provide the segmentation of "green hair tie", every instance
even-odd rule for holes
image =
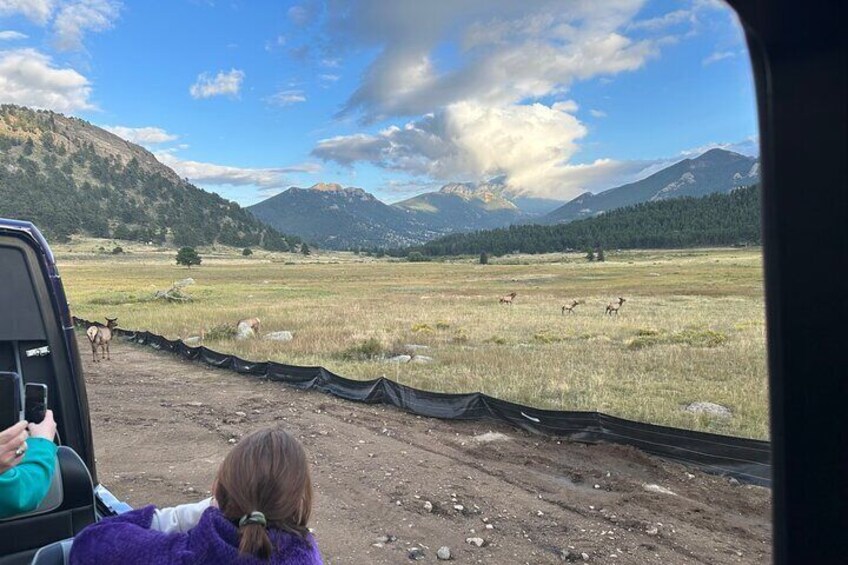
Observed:
[[[264,514],[258,511],[254,511],[249,514],[243,516],[239,521],[239,527],[243,527],[249,524],[259,524],[264,527],[268,526],[267,525],[267,521]]]

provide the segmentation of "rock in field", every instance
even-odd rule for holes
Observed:
[[[431,363],[433,360],[433,358],[428,356],[420,355],[414,355],[416,356],[412,357],[411,362],[416,363],[423,363],[421,364]]]
[[[264,340],[286,342],[293,340],[293,333],[289,331],[277,331],[265,334],[263,337]]]
[[[189,346],[196,346],[200,344],[202,340],[200,336],[190,336],[183,340],[183,343]]]
[[[732,416],[732,413],[730,409],[724,406],[710,402],[705,402],[695,402],[688,405],[684,408],[687,412],[698,413],[703,413],[719,417],[728,418]]]
[[[425,350],[430,349],[430,346],[418,344],[407,344],[403,347],[411,351]]]
[[[387,362],[392,363],[408,363],[413,358],[409,355],[398,355],[387,359]]]
[[[238,340],[245,340],[254,338],[255,334],[252,328],[246,323],[238,324],[235,339]]]
[[[446,561],[451,559],[451,554],[450,549],[446,546],[441,546],[437,552],[437,556],[438,560]]]

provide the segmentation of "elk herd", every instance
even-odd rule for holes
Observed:
[[[626,301],[624,297],[619,297],[607,304],[605,311],[605,315],[618,315],[622,306]],[[575,308],[579,305],[585,304],[585,300],[574,299],[570,304],[562,305],[561,309],[562,315],[573,314]],[[517,294],[516,292],[510,292],[512,293],[499,297],[499,304],[504,304],[512,306]]]

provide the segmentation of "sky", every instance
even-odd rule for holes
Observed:
[[[248,206],[291,187],[327,182],[363,188],[390,203],[455,182],[482,182],[500,175],[513,190],[529,196],[568,200],[586,191],[596,192],[636,180],[672,163],[717,146],[755,156],[758,150],[756,107],[750,63],[741,28],[733,12],[719,0],[300,0],[291,2],[263,0],[0,0],[0,103],[13,103],[75,115],[143,146],[196,185]]]

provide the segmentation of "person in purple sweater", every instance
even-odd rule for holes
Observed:
[[[148,506],[114,517],[105,519],[84,529],[74,540],[70,555],[71,565],[120,565],[153,564],[323,565],[322,557],[307,526],[312,506],[312,486],[306,452],[298,440],[279,428],[267,428],[252,433],[242,439],[221,464],[213,486],[213,498],[197,504],[161,510]]]

